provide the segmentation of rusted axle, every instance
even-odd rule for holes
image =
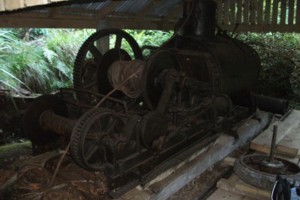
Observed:
[[[50,130],[51,131],[57,134],[62,135],[70,135],[76,123],[76,120],[72,120],[65,117],[63,117],[54,113],[52,110],[46,110],[41,114],[39,122],[40,126],[46,131]]]

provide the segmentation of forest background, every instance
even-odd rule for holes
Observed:
[[[0,29],[0,89],[10,90],[14,93],[47,93],[62,88],[72,87],[72,76],[74,61],[77,53],[82,43],[96,30],[86,29],[82,30],[70,29]],[[292,33],[266,33],[262,34],[252,33],[234,34],[235,37],[254,47],[259,54],[262,62],[262,67],[259,80],[255,88],[255,92],[261,94],[291,100],[297,105],[299,101],[300,93],[300,35]],[[135,38],[140,46],[148,45],[159,46],[173,35],[174,32],[125,30]]]

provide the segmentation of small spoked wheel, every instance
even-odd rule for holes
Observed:
[[[77,122],[74,128],[71,136],[70,145],[70,149],[71,155],[75,162],[80,166],[88,170],[97,171],[102,170],[105,166],[105,162],[111,162],[107,156],[106,147],[107,144],[114,146],[113,139],[107,142],[107,138],[117,138],[115,139],[122,137],[122,135],[125,124],[124,120],[115,112],[109,110],[97,109],[91,109],[82,116]],[[106,140],[106,142],[102,141]]]
[[[277,174],[291,182],[296,180],[300,180],[300,167],[295,164],[285,160],[277,158],[271,162],[269,160],[269,156],[255,154],[253,155],[249,155],[240,157],[235,163],[234,168],[235,173],[244,181],[248,183],[261,188],[270,190],[273,186],[276,180]]]
[[[118,60],[126,60],[139,59],[143,60],[142,52],[139,46],[133,37],[127,33],[119,29],[105,29],[94,33],[85,41],[79,50],[74,63],[73,79],[74,89],[82,89],[91,91],[98,92],[105,94],[111,89],[107,76],[107,71],[110,65],[114,62]],[[133,52],[127,52],[124,50],[125,46]],[[101,44],[107,48],[100,48]]]

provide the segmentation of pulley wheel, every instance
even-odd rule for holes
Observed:
[[[179,62],[177,60],[170,52],[166,51],[157,51],[156,53],[151,56],[149,60],[148,60],[144,70],[143,78],[142,87],[143,98],[145,102],[147,107],[152,110],[154,110],[158,104],[161,95],[163,91],[163,84],[161,83],[160,82],[158,77],[160,73],[167,69],[174,69],[179,70],[180,68]]]
[[[139,59],[143,60],[142,52],[139,46],[132,36],[125,32],[119,29],[105,29],[94,33],[85,41],[79,50],[74,63],[73,79],[74,89],[84,89],[97,92],[99,91],[102,92],[107,90],[106,88],[108,84],[107,78],[102,81],[97,81],[97,71],[104,72],[105,76],[107,74],[106,70],[113,61],[120,60],[125,59],[123,60]],[[108,38],[115,38],[114,44],[107,44],[111,47],[105,52],[101,52],[96,44]],[[133,53],[131,57],[122,47],[122,43],[124,44],[126,41]],[[106,66],[101,66],[104,64]],[[101,68],[105,67],[105,69]]]
[[[249,155],[240,157],[234,164],[234,170],[237,175],[244,181],[255,186],[265,189],[270,190],[273,186],[276,180],[277,174],[281,175],[282,178],[286,178],[288,181],[292,182],[295,180],[300,180],[300,167],[295,164],[285,160],[277,158],[274,163],[275,167],[279,166],[275,173],[273,167],[268,169],[265,163],[270,157],[263,155],[255,154],[253,155]],[[276,164],[280,162],[280,165]],[[283,163],[283,167],[281,166]]]
[[[78,120],[73,130],[70,142],[70,149],[71,155],[74,161],[80,166],[88,170],[97,171],[101,170],[105,167],[105,163],[108,162],[112,163],[113,156],[107,156],[107,145],[115,145],[113,141],[118,141],[117,137],[118,138],[122,137],[122,134],[125,124],[122,118],[115,112],[109,110],[105,110],[97,108],[88,111]],[[113,138],[109,144],[107,138]],[[106,141],[104,145],[104,140]]]
[[[24,115],[22,125],[23,123],[23,129],[24,133],[28,138],[30,140],[35,144],[38,145],[43,145],[50,144],[56,141],[57,141],[60,136],[53,132],[48,130],[44,130],[40,125],[40,117],[43,112],[49,110],[53,111],[56,114],[61,116],[66,117],[68,116],[68,112],[67,107],[64,101],[60,98],[56,96],[52,95],[42,95],[34,100],[31,104],[26,111]]]

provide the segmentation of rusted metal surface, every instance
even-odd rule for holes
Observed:
[[[109,68],[108,71],[108,79],[113,88],[116,88],[129,77],[133,74],[136,73],[134,77],[130,78],[130,80],[129,80],[118,89],[131,98],[136,98],[140,96],[142,91],[141,92],[142,84],[142,74],[145,63],[143,61],[139,60],[136,60],[132,61],[117,61],[112,64]]]
[[[102,30],[93,34],[84,42],[77,55],[74,68],[74,89],[72,94],[62,91],[56,95],[46,95],[37,99],[28,110],[24,118],[24,127],[33,142],[44,146],[49,141],[55,144],[52,147],[70,149],[71,156],[77,165],[86,170],[104,172],[107,179],[107,186],[108,194],[114,197],[120,195],[152,175],[157,166],[168,166],[168,159],[181,153],[197,145],[205,145],[210,142],[220,133],[226,133],[238,139],[240,132],[258,133],[267,123],[267,116],[260,120],[252,119],[252,115],[256,109],[255,103],[251,101],[251,88],[255,85],[260,67],[260,61],[255,51],[245,44],[222,33],[214,34],[213,28],[210,23],[210,16],[215,14],[216,7],[214,1],[210,0],[200,1],[195,0],[193,9],[179,26],[176,34],[145,61],[137,42],[129,35],[123,31],[116,29]],[[113,37],[115,42],[105,51],[99,49],[97,43],[108,37]],[[132,49],[132,55],[121,48],[123,40],[127,42]],[[250,116],[249,124],[239,127],[242,130],[236,130],[236,125]],[[54,174],[63,171],[58,164]],[[247,106],[241,107],[246,100]],[[90,191],[92,196],[95,191]],[[65,193],[60,195],[69,195]]]
[[[276,161],[280,162],[285,166],[274,169],[274,166],[270,167],[270,165],[266,167],[263,163],[269,159],[269,157],[265,155],[254,154],[254,155],[243,156],[236,161],[234,167],[235,172],[240,178],[246,182],[255,186],[270,190],[271,190],[276,180],[277,174],[281,175],[281,177],[285,178],[292,183],[293,182],[300,179],[300,167],[295,164],[288,161],[282,159],[276,158]],[[276,164],[275,160],[272,162]],[[279,165],[274,165],[277,166]]]

